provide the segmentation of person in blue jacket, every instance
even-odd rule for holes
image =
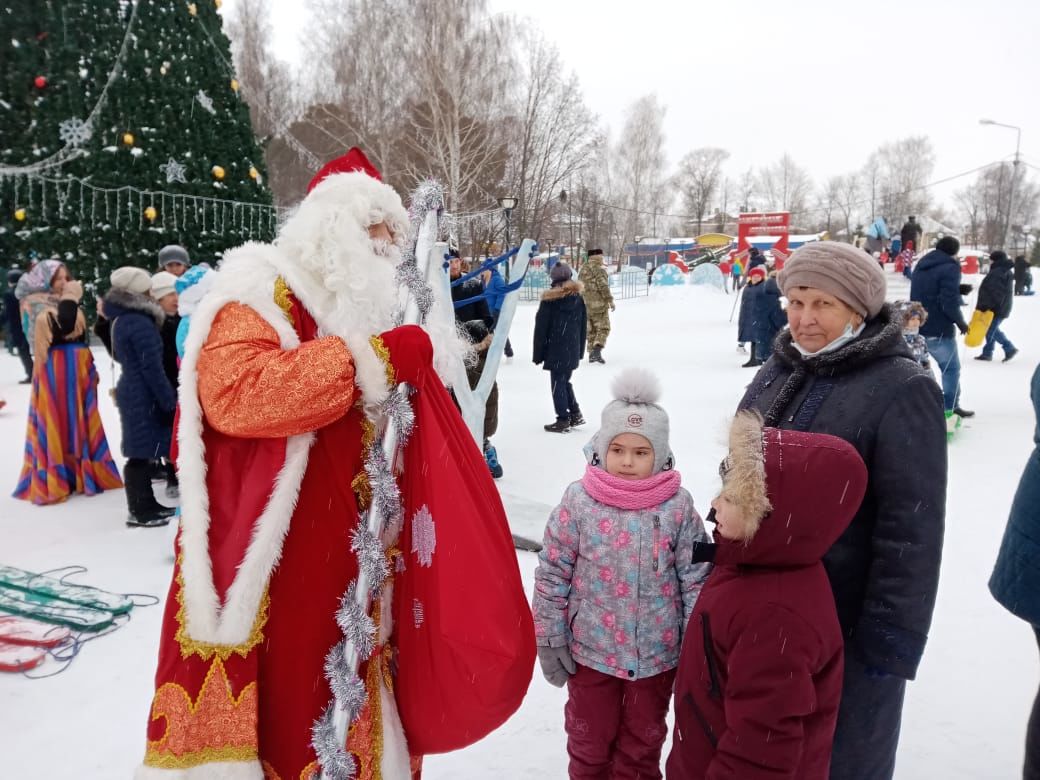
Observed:
[[[961,268],[957,257],[960,247],[959,241],[951,236],[944,236],[937,243],[934,249],[919,260],[913,271],[911,282],[910,299],[921,303],[927,312],[927,319],[920,329],[920,335],[924,336],[930,353],[941,371],[945,413],[949,422],[955,416],[965,418],[973,416],[974,412],[965,411],[959,404],[960,386],[959,381],[961,369],[955,330],[966,335],[968,326],[961,309],[962,301],[960,290]]]
[[[115,398],[122,425],[122,451],[125,458],[124,481],[129,513],[126,525],[140,527],[159,527],[167,524],[175,511],[156,502],[151,484],[150,461],[169,456],[176,399],[176,393],[164,370],[162,341],[160,330],[165,317],[163,310],[148,294],[152,284],[151,274],[139,268],[127,266],[114,270],[110,278],[112,287],[103,300],[103,312],[108,323],[112,357],[121,367]]]
[[[780,301],[781,293],[774,273],[761,284],[761,292],[755,300],[754,326],[756,337],[756,357],[763,362],[769,359],[772,351],[773,342],[778,332],[787,325],[787,318]]]
[[[1034,449],[1025,465],[1011,509],[994,570],[989,582],[989,589],[996,600],[1013,614],[1030,624],[1040,646],[1040,533],[1040,365],[1033,373],[1031,384],[1031,397],[1037,421],[1034,437]],[[1023,778],[1034,780],[1040,777],[1040,691],[1034,701],[1027,731]]]
[[[751,346],[749,360],[741,367],[757,367],[762,365],[768,354],[762,352],[759,342],[759,329],[757,323],[757,317],[761,309],[760,301],[764,288],[764,281],[766,277],[766,267],[761,265],[748,270],[747,277],[747,283],[743,289],[738,320],[738,342],[750,342]]]
[[[484,289],[487,302],[491,315],[492,321],[490,330],[494,332],[499,320],[507,292],[507,284],[496,266],[485,271],[484,278]],[[508,338],[503,352],[507,358],[513,358],[513,351]]]

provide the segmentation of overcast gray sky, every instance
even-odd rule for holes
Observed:
[[[725,147],[732,155],[726,170],[733,177],[748,167],[768,164],[787,151],[819,181],[860,167],[872,150],[885,141],[916,134],[930,135],[936,151],[938,180],[1014,154],[1015,131],[978,125],[982,117],[1022,127],[1022,159],[1040,166],[1040,0],[933,1],[907,0],[720,0],[714,2],[527,0],[489,0],[492,11],[530,18],[560,49],[564,67],[578,73],[587,103],[616,137],[627,105],[644,93],[655,92],[667,107],[665,123],[669,161],[673,165],[688,149],[708,145]],[[280,57],[298,63],[303,20],[297,0],[274,0],[275,50]],[[940,188],[937,195],[944,200],[967,179]],[[234,6],[234,0],[224,0],[225,11]]]

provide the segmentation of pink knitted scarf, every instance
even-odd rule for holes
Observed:
[[[641,510],[656,506],[673,497],[678,491],[681,485],[681,475],[675,470],[663,471],[653,476],[639,480],[630,480],[615,476],[598,467],[588,465],[582,481],[583,486],[588,494],[595,500],[603,504],[626,510]]]

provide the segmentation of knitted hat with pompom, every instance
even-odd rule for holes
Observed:
[[[613,400],[607,404],[602,413],[600,430],[595,434],[587,450],[595,456],[594,464],[603,467],[610,444],[619,434],[632,433],[642,436],[650,442],[654,451],[654,474],[674,466],[674,459],[669,444],[669,419],[665,410],[658,404],[661,394],[660,380],[652,372],[639,368],[627,368],[617,375],[611,385]]]

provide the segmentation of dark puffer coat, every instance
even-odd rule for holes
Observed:
[[[1011,259],[1005,255],[997,257],[992,261],[990,271],[984,278],[979,288],[976,308],[982,312],[992,311],[997,319],[1007,319],[1010,315],[1014,298],[1014,265]]]
[[[989,582],[990,593],[1009,611],[1036,627],[1040,627],[1040,508],[1040,366],[1038,366],[1031,381],[1031,397],[1037,421],[1034,437],[1035,446],[1025,466],[1012,506],[995,567]]]
[[[770,278],[760,285],[762,290],[755,300],[754,324],[756,337],[754,342],[770,346],[777,334],[788,322],[780,301],[781,294],[776,278]]]
[[[940,250],[934,249],[924,256],[914,268],[911,280],[910,300],[921,302],[928,314],[927,321],[920,327],[920,335],[927,337],[937,337],[952,338],[955,334],[955,328],[966,331],[968,327],[961,309],[961,297],[959,289],[961,277],[961,268],[958,259]]]
[[[842,685],[843,639],[821,557],[847,527],[863,495],[867,479],[864,464],[852,446],[835,437],[769,428],[757,431],[765,468],[765,491],[773,508],[750,541],[725,539],[715,532],[716,545],[695,544],[694,560],[714,560],[714,568],[697,601],[685,634],[675,686],[675,732],[666,769],[669,780],[693,778],[732,778],[742,780],[827,780]]]
[[[586,308],[582,295],[583,285],[573,280],[548,290],[543,294],[536,316],[533,344],[533,363],[542,365],[545,371],[565,371],[577,369],[584,354],[587,332]]]
[[[904,679],[914,679],[926,642],[937,590],[943,540],[947,475],[947,444],[942,395],[933,377],[913,359],[891,307],[887,303],[856,340],[833,352],[806,359],[794,348],[790,331],[778,335],[772,356],[757,374],[739,406],[763,412],[769,426],[837,435],[854,445],[867,465],[869,480],[866,495],[850,526],[824,557],[847,647],[867,666]],[[914,452],[913,475],[905,471],[906,452]]]
[[[104,313],[109,322],[113,358],[122,366],[116,389],[116,401],[122,424],[122,452],[125,457],[152,459],[169,455],[173,414],[176,403],[176,394],[164,370],[162,340],[160,334],[163,312],[156,302],[145,296],[114,288],[104,298]]]
[[[761,298],[764,292],[765,283],[761,282],[753,284],[749,282],[743,288],[738,319],[738,342],[756,343],[758,334],[757,313],[761,307]]]

